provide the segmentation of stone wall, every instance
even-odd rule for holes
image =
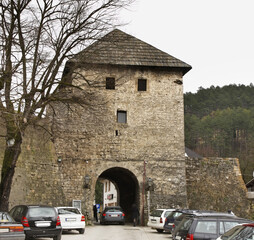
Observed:
[[[194,209],[207,209],[219,211],[223,211],[232,210],[237,215],[244,217],[249,216],[250,206],[250,202],[246,199],[247,190],[240,171],[239,161],[235,158],[204,158],[200,159],[194,158],[186,158],[186,173],[187,189],[189,208]]]
[[[175,70],[165,70],[158,68],[145,68],[110,66],[94,66],[90,68],[77,70],[84,78],[73,78],[73,84],[85,89],[88,94],[84,96],[89,104],[81,106],[77,104],[69,106],[62,104],[55,105],[52,117],[56,154],[62,158],[61,169],[61,175],[64,181],[63,190],[67,200],[75,197],[82,200],[90,212],[93,202],[93,190],[96,182],[102,173],[108,169],[117,167],[130,170],[137,181],[139,192],[137,201],[140,205],[140,209],[148,206],[143,206],[142,195],[144,172],[144,162],[147,162],[145,178],[152,178],[155,186],[151,201],[151,207],[162,206],[187,206],[186,195],[184,144],[184,137],[183,92],[182,85],[177,84],[176,80],[182,79],[182,73]],[[85,194],[82,185],[85,175],[89,175],[92,181],[91,194]],[[117,110],[127,111],[127,123],[117,123]],[[105,88],[106,77],[112,77],[116,79],[115,90],[110,90]],[[147,91],[137,91],[138,79],[147,79]],[[72,94],[76,94],[75,90]],[[72,185],[72,189],[68,188]]]
[[[73,186],[75,186],[74,182],[77,181],[82,185],[83,179],[74,178],[74,174],[72,179],[63,179],[62,177],[64,170],[75,174],[83,163],[84,166],[87,163],[80,161],[80,163],[72,162],[64,169],[63,165],[57,163],[57,156],[55,153],[54,146],[46,132],[40,129],[32,130],[30,129],[25,136],[22,148],[22,153],[18,163],[11,193],[10,206],[26,203],[58,205],[71,205],[71,199],[75,199],[79,194]],[[231,210],[236,214],[243,217],[250,216],[249,207],[250,202],[246,199],[246,189],[239,168],[238,160],[233,158],[210,158],[198,159],[186,158],[186,175],[187,185],[188,207],[192,209],[207,209],[221,211]],[[172,193],[165,191],[167,183],[171,185],[172,181],[181,184],[180,178],[166,177],[169,171],[174,172],[176,169],[172,167],[168,169],[165,168],[163,162],[156,163],[148,162],[146,166],[149,177],[159,171],[160,178],[155,183],[156,191],[151,191],[151,206],[158,207],[171,207],[173,202],[172,198],[176,198],[173,188]],[[118,161],[117,165],[125,168],[127,167],[135,173],[143,168],[143,164],[141,161],[139,167],[127,162],[122,163]],[[97,162],[92,169],[98,174],[92,176],[93,179],[110,166],[105,163]],[[82,188],[80,195],[94,195],[93,190]],[[0,150],[1,161],[3,154],[3,146]],[[3,139],[0,139],[1,147],[4,143]],[[142,175],[138,179],[142,184]],[[70,200],[68,194],[74,194]],[[157,164],[157,169],[151,167]],[[68,189],[66,194],[62,189]],[[182,203],[176,203],[176,207]],[[90,166],[88,171],[92,172]]]
[[[22,151],[17,164],[13,181],[9,206],[10,208],[18,204],[42,204],[57,205],[62,203],[64,198],[62,190],[62,182],[60,182],[59,169],[53,143],[50,139],[50,135],[46,131],[39,127],[29,127],[27,130],[22,143]],[[2,137],[0,140],[0,169],[4,153],[5,142]],[[3,125],[0,125],[0,132],[4,133]]]
[[[145,68],[139,69],[104,67],[99,68],[85,71],[86,82],[76,78],[74,83],[87,90],[88,95],[84,95],[87,105],[72,104],[71,107],[60,103],[54,106],[55,115],[51,115],[50,120],[51,124],[44,122],[46,128],[50,126],[53,131],[53,138],[41,128],[29,128],[24,138],[21,155],[17,165],[10,201],[10,207],[17,204],[24,203],[59,205],[71,205],[73,199],[82,201],[82,210],[91,214],[94,197],[96,181],[101,177],[107,177],[119,183],[119,190],[127,199],[125,203],[128,209],[128,195],[137,194],[133,198],[144,211],[147,217],[148,209],[163,207],[186,207],[200,209],[211,209],[224,211],[230,209],[239,215],[244,216],[248,211],[249,204],[246,198],[246,190],[240,172],[237,159],[184,159],[184,132],[183,98],[182,85],[176,84],[177,80],[182,78],[181,73],[172,71]],[[116,90],[105,89],[105,77],[116,77]],[[147,91],[143,92],[136,91],[138,78],[147,79],[148,83]],[[127,111],[127,123],[117,123],[117,110]],[[149,178],[153,180],[153,187],[149,200],[145,181]],[[88,187],[84,187],[85,176],[89,176],[91,180]],[[91,88],[86,85],[87,81],[97,83]],[[128,183],[132,183],[133,188],[127,193]],[[3,147],[0,147],[0,156],[3,160]],[[4,135],[4,127],[0,129],[0,135]],[[6,146],[3,137],[0,144]],[[117,173],[117,169],[122,171],[122,176]],[[61,162],[56,161],[61,157]]]

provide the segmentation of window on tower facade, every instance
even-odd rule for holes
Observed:
[[[115,88],[115,78],[108,77],[107,79],[106,77],[106,89],[110,89],[114,90]]]
[[[117,113],[117,122],[120,123],[127,123],[127,112],[126,111],[122,111],[118,110]]]
[[[147,89],[147,79],[138,79],[138,91],[146,91]]]

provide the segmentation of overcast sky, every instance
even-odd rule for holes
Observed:
[[[208,88],[212,85],[217,86],[222,86],[232,84],[241,84],[248,85],[254,82],[254,0],[138,0],[130,7],[130,11],[123,11],[121,14],[121,21],[126,21],[130,24],[119,28],[122,30],[187,63],[191,65],[192,69],[184,77],[184,92],[195,92],[201,87]]]

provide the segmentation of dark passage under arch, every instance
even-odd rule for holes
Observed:
[[[138,182],[136,177],[132,172],[127,169],[118,167],[114,167],[106,170],[98,177],[101,178],[107,179],[113,182],[116,186],[118,190],[119,198],[119,204],[123,209],[126,215],[126,222],[130,222],[132,218],[131,207],[134,202],[138,207],[139,205],[139,187]]]

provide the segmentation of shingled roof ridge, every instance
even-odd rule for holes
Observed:
[[[96,41],[92,44],[79,53],[80,61],[88,63],[106,64],[119,65],[133,65],[140,66],[169,67],[180,68],[183,70],[184,74],[190,70],[191,66],[184,62],[153,46],[137,38],[118,29],[113,30],[105,35],[100,39]]]

